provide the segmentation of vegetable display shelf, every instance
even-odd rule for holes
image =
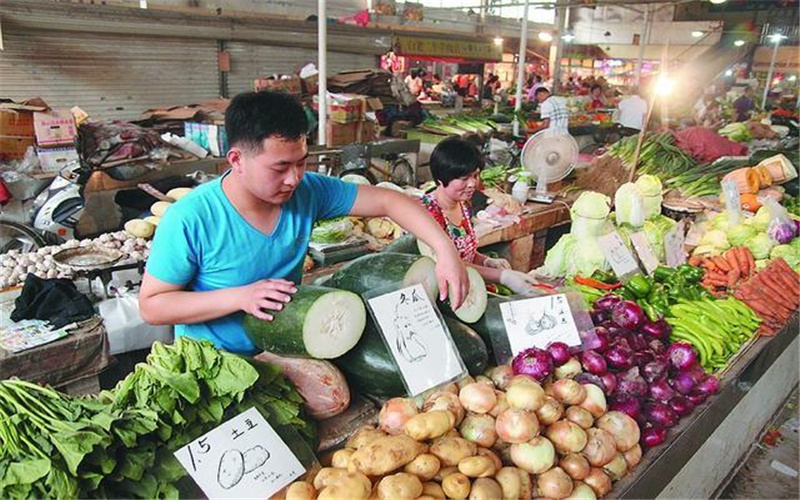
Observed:
[[[735,359],[722,376],[720,392],[670,431],[669,438],[664,445],[647,451],[635,472],[617,483],[607,498],[713,498],[723,488],[752,443],[756,441],[765,425],[798,383],[798,313],[775,337],[762,337]]]

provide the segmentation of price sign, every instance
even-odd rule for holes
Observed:
[[[409,395],[415,396],[430,389],[457,379],[466,373],[461,357],[455,347],[449,334],[421,284],[417,284],[412,286],[371,298],[367,302],[376,320],[385,342],[399,368]]]
[[[550,344],[554,342],[563,342],[569,346],[576,346],[581,344],[581,338],[565,293],[501,303],[500,309],[513,357],[525,349],[532,347],[546,348]]]
[[[648,274],[652,274],[659,265],[659,261],[654,252],[644,232],[639,231],[631,234],[631,240],[635,250],[640,260]]]
[[[174,453],[177,459],[208,498],[243,499],[267,499],[306,472],[299,460],[255,408],[250,409],[227,421]]]
[[[680,221],[672,230],[665,234],[665,239],[664,243],[665,247],[666,261],[667,266],[671,267],[675,267],[686,263],[685,240],[684,228],[685,226],[684,221]]]
[[[615,230],[598,238],[598,242],[604,255],[619,279],[624,282],[632,276],[641,272],[638,263],[624,243],[620,236]]]

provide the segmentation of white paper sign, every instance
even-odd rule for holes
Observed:
[[[389,348],[400,370],[410,395],[415,396],[427,390],[452,380],[464,372],[462,361],[424,289],[420,283],[406,288],[368,299],[368,303],[371,308]]]
[[[225,422],[206,434],[175,452],[175,456],[208,498],[249,499],[267,499],[305,473],[304,467],[264,418],[255,408],[252,408]]]
[[[636,260],[624,243],[620,236],[616,231],[615,231],[599,237],[598,240],[602,251],[618,278],[622,281],[626,281],[626,279],[635,274],[640,273],[640,269]]]
[[[671,267],[675,267],[686,263],[685,240],[684,228],[685,226],[684,221],[680,221],[672,230],[665,234],[665,239],[664,243],[665,247],[666,261],[667,266]]]
[[[500,308],[513,357],[526,348],[537,347],[544,349],[553,342],[562,342],[570,346],[576,346],[581,344],[581,339],[565,294],[559,294],[501,303]]]
[[[631,241],[638,256],[648,274],[652,274],[659,265],[659,261],[654,252],[644,232],[639,231],[631,234]]]

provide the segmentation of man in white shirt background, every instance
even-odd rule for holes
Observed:
[[[622,135],[626,136],[639,133],[643,129],[648,109],[648,103],[639,94],[639,88],[633,90],[631,95],[621,100],[615,113],[615,120],[620,126]]]
[[[543,87],[536,89],[535,97],[539,104],[540,115],[542,122],[538,128],[531,132],[536,132],[540,130],[546,129],[552,132],[568,133],[569,119],[569,113],[565,98],[551,95],[549,90]]]

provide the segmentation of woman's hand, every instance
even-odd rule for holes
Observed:
[[[511,269],[511,265],[506,259],[498,258],[494,258],[486,257],[483,262],[483,265],[488,268],[506,270]]]
[[[516,293],[523,293],[531,291],[534,286],[539,283],[532,277],[527,274],[521,272],[510,270],[504,270],[500,276],[500,283]]]

